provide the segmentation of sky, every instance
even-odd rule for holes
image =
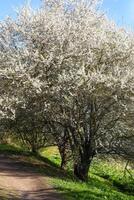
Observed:
[[[122,25],[127,28],[132,29],[134,30],[134,0],[103,0],[102,8],[109,17],[114,20],[117,24],[122,26]],[[14,13],[15,8],[19,7],[25,3],[27,1],[25,0],[0,0],[0,20],[3,20],[6,16],[10,16],[14,17],[15,16]],[[32,5],[34,8],[38,8],[40,5],[40,0],[31,0]]]
[[[30,1],[28,0],[0,0],[0,20],[2,20],[6,17],[9,16],[13,17],[15,16],[15,12],[16,8],[20,8],[21,6],[26,4],[26,2]],[[40,2],[42,1],[38,0],[30,0],[32,5],[34,8],[38,8],[40,6]]]
[[[103,0],[103,4],[102,5],[103,9],[109,17],[115,21],[118,25],[123,26],[127,28],[132,29],[134,30],[134,0]]]

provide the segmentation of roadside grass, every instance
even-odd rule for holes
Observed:
[[[89,176],[89,180],[87,183],[83,183],[77,180],[72,174],[71,169],[67,169],[67,171],[60,170],[60,156],[57,147],[49,147],[40,149],[38,155],[34,155],[24,150],[23,148],[15,147],[11,145],[0,145],[0,153],[5,152],[10,154],[21,155],[20,160],[24,161],[24,164],[29,167],[33,167],[37,172],[42,173],[42,175],[47,175],[49,178],[49,180],[59,192],[63,195],[64,199],[69,200],[127,200],[134,200],[134,181],[130,179],[129,175],[127,173],[125,177],[123,171],[126,164],[121,161],[117,162],[117,160],[110,160],[95,158],[90,170]],[[131,170],[133,174],[134,170]]]
[[[54,146],[52,146],[45,148],[41,148],[39,151],[39,156],[40,154],[43,158],[47,158],[49,160],[58,167],[60,166],[60,161],[61,161],[59,153],[58,148]]]
[[[89,176],[89,180],[87,183],[83,183],[75,179],[72,174],[72,179],[66,177],[62,178],[61,177],[57,178],[57,177],[51,179],[52,182],[57,190],[59,190],[67,200],[106,200],[104,199],[111,200],[134,200],[134,181],[130,179],[129,174],[124,175],[125,162],[124,162],[120,160],[117,162],[117,160],[111,158],[111,160],[95,158],[90,170]],[[48,159],[57,164],[57,166],[60,166],[60,156],[57,148],[55,147],[49,147],[40,150],[40,154],[44,157],[48,158]],[[130,170],[133,172],[134,174],[134,170]],[[71,169],[69,172],[70,173]]]
[[[28,155],[29,153],[29,152],[25,150],[26,149],[20,147],[16,145],[4,144],[0,144],[0,154],[9,155]]]

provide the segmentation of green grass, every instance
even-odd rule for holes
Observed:
[[[60,164],[60,157],[57,147],[52,147],[44,148],[40,149],[39,154],[35,156],[31,154],[26,153],[25,150],[20,148],[9,145],[0,145],[0,152],[4,151],[9,152],[16,152],[16,154],[21,154],[21,155],[25,154],[24,160],[28,165],[33,165],[38,172],[42,173],[42,175],[46,175],[50,178],[49,180],[59,192],[63,195],[64,199],[69,200],[126,200],[134,200],[134,181],[130,179],[129,174],[127,174],[125,178],[123,175],[123,171],[125,166],[125,163],[121,161],[116,161],[112,159],[108,160],[104,159],[95,159],[90,169],[89,178],[89,182],[85,183],[78,181],[73,177],[71,170],[64,171],[59,168]]]
[[[0,144],[0,153],[3,154],[7,154],[9,155],[12,154],[10,155],[15,154],[17,155],[18,153],[19,155],[24,154],[22,155],[27,154],[29,154],[29,152],[22,148],[17,146],[17,145],[4,144]]]
[[[39,150],[39,154],[43,157],[47,158],[48,159],[53,163],[58,166],[60,166],[60,160],[61,162],[59,152],[57,147],[53,146],[50,147],[46,148],[42,148]]]
[[[124,168],[125,164],[122,160],[118,162],[112,159],[110,161],[99,159],[95,159],[91,167],[89,175],[90,175],[89,180],[87,183],[83,183],[79,181],[76,181],[74,177],[72,175],[72,178],[64,176],[63,178],[59,177],[52,178],[51,180],[53,183],[56,189],[60,191],[67,200],[106,200],[104,199],[111,200],[134,200],[134,183],[130,178],[128,174],[125,178],[124,175]],[[60,164],[60,158],[59,153],[56,147],[48,147],[50,148],[41,149],[40,154],[55,163],[59,166]]]

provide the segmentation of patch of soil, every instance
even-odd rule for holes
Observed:
[[[0,155],[0,198],[1,200],[5,198],[9,200],[59,200],[61,199],[55,190],[48,183],[47,177],[45,177],[36,172],[33,168],[23,164],[18,158],[12,159],[3,155]]]

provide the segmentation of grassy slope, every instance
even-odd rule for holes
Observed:
[[[134,182],[131,181],[129,177],[123,177],[123,168],[122,164],[118,164],[113,161],[108,162],[108,161],[95,160],[91,168],[90,172],[89,183],[83,183],[76,181],[68,167],[68,171],[66,172],[61,171],[58,167],[60,163],[60,157],[58,151],[56,147],[51,147],[43,149],[39,152],[41,156],[36,157],[20,148],[7,145],[0,145],[0,152],[24,155],[23,158],[25,162],[29,165],[35,164],[34,165],[35,168],[36,166],[36,170],[50,177],[51,183],[64,195],[64,199],[73,200],[106,200],[104,199],[111,200],[134,200]]]
[[[90,175],[88,183],[82,183],[78,181],[77,181],[73,178],[66,178],[64,177],[63,179],[59,178],[53,178],[53,183],[58,190],[61,191],[68,200],[105,200],[103,199],[112,200],[134,200],[134,181],[133,183],[127,175],[127,177],[123,177],[124,172],[123,174],[124,165],[123,167],[121,162],[117,164],[114,160],[108,162],[108,161],[95,160],[90,170]],[[60,159],[58,151],[55,147],[50,147],[46,149],[42,149],[42,151],[40,151],[41,155],[46,157],[50,159],[50,160],[58,165],[59,165],[60,161]]]

